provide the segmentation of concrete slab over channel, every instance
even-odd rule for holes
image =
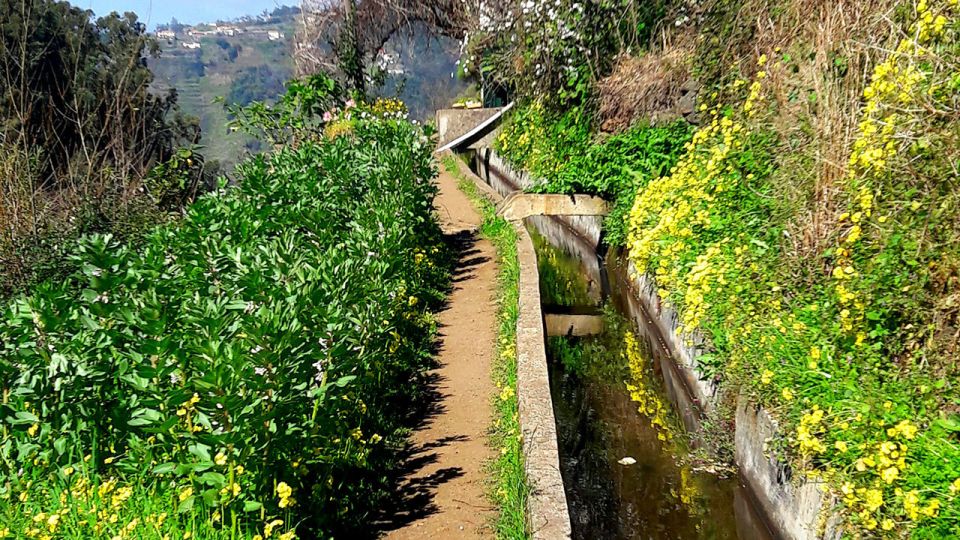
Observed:
[[[533,216],[603,216],[609,213],[609,203],[600,197],[577,194],[572,195],[552,194],[539,194],[515,192],[507,196],[498,208],[498,214],[508,220],[520,220]]]
[[[547,336],[573,336],[578,337],[598,335],[602,333],[604,328],[604,324],[603,317],[598,315],[558,314],[544,313],[544,319]]]

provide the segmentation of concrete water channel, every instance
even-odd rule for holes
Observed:
[[[547,339],[548,373],[560,468],[573,539],[724,539],[763,540],[776,538],[756,500],[734,467],[713,461],[708,452],[698,450],[703,432],[703,412],[664,335],[645,310],[620,252],[604,250],[598,236],[600,218],[534,215],[523,222],[533,241],[539,273],[539,294]],[[492,186],[500,194],[516,192],[518,186],[502,183]]]
[[[660,298],[655,278],[635,271],[622,253],[608,252],[602,240],[602,203],[584,195],[550,196],[523,194],[539,181],[504,162],[491,147],[500,117],[507,108],[473,111],[461,118],[460,111],[442,110],[437,113],[441,141],[468,161],[473,180],[498,202],[505,218],[523,222],[518,249],[521,262],[521,316],[518,325],[518,393],[527,475],[531,488],[527,509],[534,538],[719,538],[807,540],[840,539],[841,517],[831,509],[839,502],[823,490],[816,479],[798,478],[785,454],[768,446],[769,441],[786,437],[773,414],[721,378],[707,375],[700,362],[713,348],[701,331],[682,332],[678,312]],[[709,461],[714,453],[701,451],[716,433],[724,433],[724,461],[735,463],[736,470]],[[536,271],[539,261],[553,257],[565,271],[542,266],[543,280]],[[541,234],[536,251],[527,229]],[[544,335],[570,335],[564,340],[546,339]],[[571,298],[560,302],[557,287]]]
[[[562,227],[544,218],[527,221],[537,252],[544,315],[547,319],[557,314],[578,314],[568,327],[547,339],[552,403],[556,417],[561,470],[575,539],[771,539],[734,470],[710,460],[687,434],[682,417],[671,403],[662,375],[670,360],[653,327],[643,324],[643,314],[631,311],[630,290],[625,290],[614,254],[602,260],[595,257],[583,259],[584,250],[567,251],[559,246],[572,240],[560,238]],[[557,240],[556,245],[540,232],[545,228],[547,234]]]

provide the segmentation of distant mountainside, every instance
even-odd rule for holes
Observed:
[[[270,16],[246,17],[235,21],[193,25],[172,24],[159,26],[156,34],[162,50],[160,57],[148,63],[156,76],[155,86],[159,89],[177,88],[182,112],[199,118],[207,156],[226,165],[235,164],[246,151],[258,151],[258,142],[247,134],[230,132],[227,127],[228,115],[225,106],[216,99],[223,98],[228,103],[246,104],[255,100],[271,100],[282,92],[286,81],[293,77],[294,69],[291,53],[292,39],[299,10],[295,8],[278,8]]]
[[[245,153],[259,151],[259,142],[244,133],[228,131],[227,124],[229,119],[225,104],[247,104],[253,101],[271,100],[284,91],[284,83],[294,76],[294,65],[291,52],[300,12],[297,7],[280,7],[272,12],[228,21],[220,21],[186,26],[175,22],[158,26],[155,34],[161,46],[161,57],[150,60],[149,65],[156,75],[155,90],[177,89],[182,112],[199,118],[207,157],[218,160],[228,167],[238,162]],[[436,108],[446,105],[467,86],[453,77],[459,47],[455,41],[429,38],[419,31],[411,37],[398,37],[387,44],[377,57],[377,65],[388,73],[387,84],[378,93],[389,96],[399,95],[409,106],[413,117],[420,120],[429,120]]]

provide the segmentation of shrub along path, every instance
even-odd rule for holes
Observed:
[[[477,237],[476,232],[482,220],[469,199],[457,188],[457,180],[443,169],[438,179],[439,191],[435,204],[444,232],[460,252],[447,309],[440,314],[440,342],[437,367],[433,373],[436,401],[430,409],[433,414],[411,435],[412,448],[406,464],[407,472],[400,489],[402,500],[394,515],[388,517],[388,539],[430,538],[491,538],[494,510],[485,495],[487,478],[486,468],[492,456],[487,434],[492,420],[491,398],[496,393],[490,374],[496,348],[496,293],[497,275],[495,249],[489,241]]]

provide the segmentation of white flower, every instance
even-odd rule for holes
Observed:
[[[319,360],[311,365],[317,371],[314,377],[317,383],[322,383],[325,373],[325,360]]]
[[[267,373],[267,369],[262,367],[256,367],[254,370],[256,375],[262,376],[266,374]]]

